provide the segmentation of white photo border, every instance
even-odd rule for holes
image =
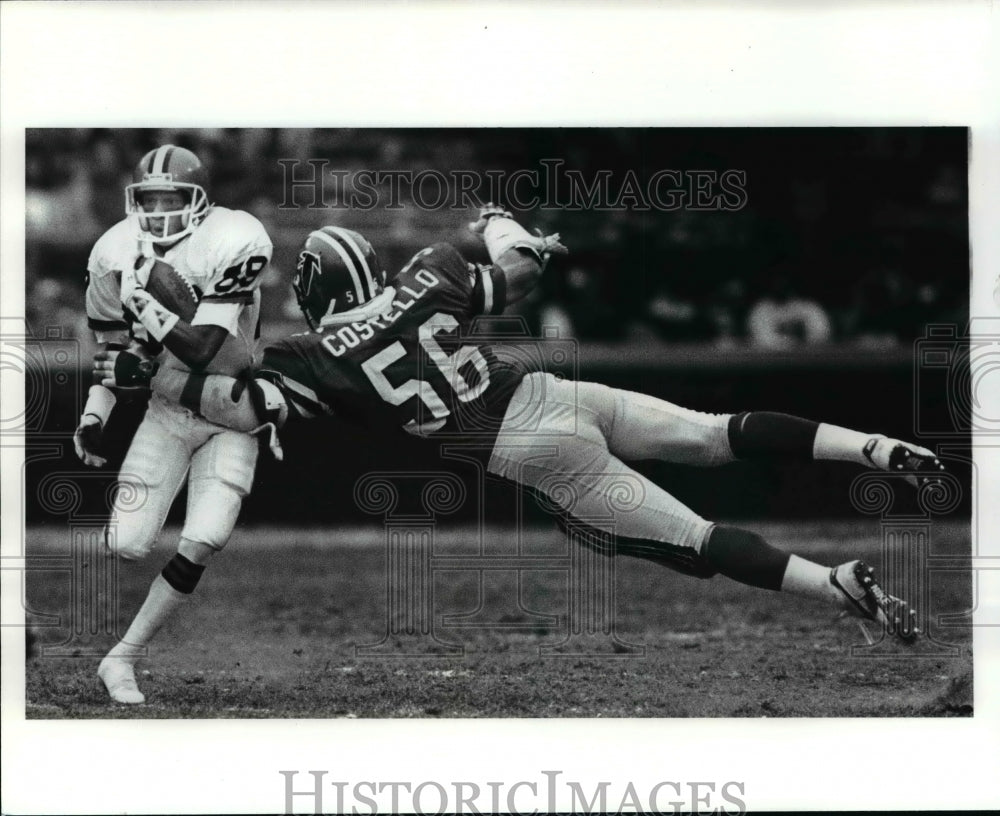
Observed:
[[[527,3],[136,3],[0,3],[0,182],[2,186],[2,315],[24,314],[24,131],[25,127],[252,125],[256,126],[709,125],[971,125],[972,316],[997,317],[992,291],[1000,265],[1000,231],[996,230],[1000,186],[1000,10],[996,2],[862,3],[736,3],[556,3],[541,8]],[[193,721],[24,721],[22,631],[3,626],[3,811],[12,813],[165,812],[278,812],[284,806],[281,769],[324,769],[340,780],[538,781],[545,770],[561,770],[567,779],[631,781],[639,791],[665,780],[746,782],[745,801],[752,810],[966,809],[996,805],[993,777],[1000,764],[1000,628],[975,631],[975,717],[955,719],[759,720]],[[1000,505],[984,497],[1000,495],[1000,451],[979,447],[981,555],[1000,555]],[[3,555],[23,534],[19,451],[3,447]],[[23,380],[3,371],[4,417],[23,399]],[[20,602],[16,576],[3,572],[4,623]]]

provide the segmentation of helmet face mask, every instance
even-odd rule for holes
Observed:
[[[195,216],[196,208],[203,199],[207,205],[207,198],[200,187],[186,184],[176,185],[171,188],[157,187],[141,184],[132,184],[126,190],[131,192],[130,211],[136,214],[145,239],[155,242],[175,241],[192,231],[198,222]],[[155,193],[160,193],[162,202],[168,194],[180,200],[180,206],[156,208],[156,204],[150,201]],[[208,208],[202,203],[203,210]]]
[[[368,303],[383,293],[385,286],[385,273],[371,244],[359,233],[339,227],[325,227],[311,233],[299,254],[295,277],[292,285],[299,305],[311,329],[319,332],[327,325],[341,322],[339,316]]]
[[[134,181],[125,188],[127,215],[137,215],[141,239],[155,243],[172,243],[191,233],[204,218],[210,207],[207,190],[207,174],[199,159],[191,151],[166,144],[147,153],[140,161],[134,173]],[[145,208],[148,193],[177,193],[184,201],[179,209]]]

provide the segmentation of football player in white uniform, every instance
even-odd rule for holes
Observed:
[[[563,381],[549,374],[521,370],[467,330],[474,315],[495,313],[532,290],[550,252],[564,250],[556,236],[532,237],[500,208],[487,207],[472,228],[484,238],[493,266],[466,264],[448,244],[436,244],[420,252],[394,277],[387,280],[369,243],[357,233],[331,226],[312,232],[302,249],[294,289],[313,332],[291,336],[265,348],[258,378],[241,391],[230,378],[161,370],[153,380],[154,393],[198,395],[201,414],[246,431],[262,423],[333,415],[383,433],[391,426],[432,438],[475,434],[477,443],[493,438],[487,470],[544,494],[556,506],[580,519],[614,516],[618,553],[641,557],[702,579],[720,574],[752,586],[804,595],[864,619],[881,622],[905,641],[916,635],[915,611],[879,587],[871,569],[858,559],[831,568],[777,549],[751,531],[707,521],[622,461],[648,459],[710,467],[738,459],[771,458],[854,461],[859,465],[904,473],[915,486],[933,481],[943,467],[931,451],[877,435],[763,410],[723,416],[699,413],[648,396],[584,382]],[[615,493],[624,476],[636,489],[639,500],[623,508]],[[112,365],[105,363],[102,374],[113,382]]]
[[[86,303],[89,322],[103,348],[97,360],[113,359],[124,346],[147,366],[152,358],[164,369],[235,375],[255,364],[260,303],[259,280],[272,255],[272,244],[262,224],[251,214],[214,205],[209,201],[206,171],[197,156],[184,148],[164,144],[143,156],[126,191],[126,217],[99,238],[89,258]],[[140,703],[145,699],[135,683],[134,666],[159,628],[191,594],[211,556],[222,549],[231,535],[242,501],[251,488],[258,450],[256,438],[213,424],[183,405],[184,399],[171,401],[154,394],[123,462],[111,519],[105,531],[109,551],[125,559],[141,559],[149,553],[174,499],[187,477],[187,511],[176,554],[154,581],[146,599],[124,637],[101,662],[98,673],[115,702]],[[74,438],[78,455],[88,466],[104,465],[100,447],[101,435],[117,397],[103,385],[93,385]],[[187,322],[145,290],[152,265],[169,265],[189,287],[196,309]],[[119,386],[132,385],[122,376]]]

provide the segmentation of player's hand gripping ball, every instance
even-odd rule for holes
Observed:
[[[178,316],[184,321],[190,323],[197,309],[199,297],[194,287],[168,263],[159,259],[147,258],[138,261],[135,269],[122,275],[121,300],[128,308],[133,299],[133,295],[137,289],[144,289],[164,307]]]

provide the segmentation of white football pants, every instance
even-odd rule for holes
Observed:
[[[154,394],[123,462],[108,529],[108,547],[118,555],[130,559],[143,558],[149,553],[179,490],[188,476],[187,510],[181,537],[221,551],[230,537],[244,497],[251,490],[258,451],[257,439],[248,435],[222,428]]]
[[[729,416],[695,412],[649,396],[592,383],[561,380],[550,374],[534,373],[523,378],[507,410],[488,467],[490,472],[537,490],[562,512],[600,529],[613,529],[617,537],[674,545],[665,549],[651,543],[647,555],[656,556],[660,550],[683,548],[698,554],[712,523],[699,516],[650,480],[628,467],[622,460],[658,459],[667,462],[706,466],[718,465],[734,460],[728,441]],[[628,552],[640,555],[633,545]]]

